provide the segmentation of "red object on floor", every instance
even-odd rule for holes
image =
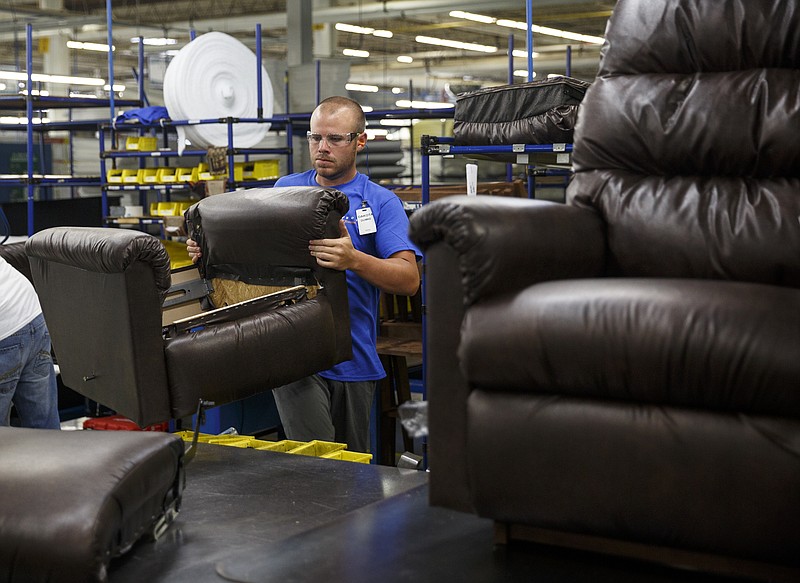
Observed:
[[[116,430],[139,431],[160,431],[164,432],[168,431],[168,422],[166,422],[150,425],[145,427],[141,427],[133,421],[123,416],[117,415],[116,416],[100,417],[85,420],[83,425],[84,429],[97,430]]]

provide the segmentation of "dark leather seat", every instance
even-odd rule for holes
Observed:
[[[256,189],[208,197],[186,211],[203,249],[202,270],[207,279],[233,280],[256,286],[286,287],[299,284],[320,289],[313,297],[260,311],[247,308],[243,315],[223,316],[214,322],[182,334],[163,336],[162,305],[171,283],[169,258],[162,244],[152,236],[136,231],[96,228],[57,227],[34,234],[26,245],[35,284],[58,358],[64,384],[143,426],[192,414],[201,398],[219,405],[256,394],[319,371],[350,358],[349,314],[344,273],[319,267],[308,251],[308,240],[338,236],[338,221],[348,207],[347,197],[336,190],[305,188]]]
[[[140,538],[158,538],[170,524],[179,510],[184,486],[184,444],[178,436],[161,432],[125,431],[59,431],[10,427],[0,427],[0,528],[0,579],[9,583],[52,582],[107,582],[109,562],[128,552]]]
[[[800,578],[800,296],[800,83],[800,8],[794,0],[758,0],[720,4],[697,0],[619,0],[609,23],[598,76],[581,105],[574,146],[574,170],[566,205],[512,199],[455,197],[432,203],[412,216],[412,238],[426,250],[427,378],[430,432],[431,502],[496,519],[500,539],[517,536],[776,580]]]

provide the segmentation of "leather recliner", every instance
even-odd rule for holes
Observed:
[[[58,227],[38,232],[25,243],[31,269],[65,385],[143,426],[191,415],[201,399],[220,405],[259,393],[323,370],[351,357],[347,292],[344,273],[319,267],[308,251],[308,240],[338,236],[338,222],[349,206],[346,196],[337,190],[304,187],[250,190],[216,195],[194,205],[185,213],[203,250],[201,269],[207,279],[233,280],[256,286],[286,287],[299,285],[320,289],[316,295],[259,311],[248,307],[179,334],[165,334],[162,319],[162,304],[170,289],[171,275],[168,253],[156,238],[138,231],[96,228]]]
[[[429,402],[430,502],[495,519],[499,541],[519,537],[776,580],[796,580],[800,573],[800,234],[800,8],[795,0],[754,0],[719,3],[700,0],[619,0],[609,21],[599,72],[580,107],[574,145],[574,176],[567,190],[567,204],[491,197],[453,197],[429,204],[411,216],[411,236],[426,252],[426,379]]]

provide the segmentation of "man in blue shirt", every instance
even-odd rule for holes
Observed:
[[[346,271],[353,350],[353,358],[330,369],[274,390],[275,399],[287,438],[302,441],[316,439],[348,443],[349,450],[369,452],[369,423],[372,400],[377,381],[385,376],[376,348],[379,291],[401,295],[413,295],[419,287],[419,272],[416,263],[420,253],[408,238],[408,221],[400,199],[390,191],[370,181],[356,170],[356,154],[366,146],[365,117],[359,103],[344,97],[331,97],[321,102],[312,114],[308,139],[313,169],[280,178],[274,186],[320,186],[337,188],[348,196],[351,208],[341,222],[339,238],[309,241],[309,251],[323,267]],[[189,254],[196,260],[200,250],[189,240]]]

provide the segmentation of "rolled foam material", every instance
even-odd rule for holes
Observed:
[[[220,32],[209,32],[198,37],[182,48],[170,63],[165,74],[163,92],[165,104],[172,120],[198,120],[229,117],[246,118],[256,118],[258,105],[256,55],[236,38]],[[228,146],[227,124],[177,125],[178,139],[178,153],[182,155],[187,138],[197,148]],[[263,139],[270,127],[270,123],[238,123],[233,125],[233,146],[239,148],[253,147]],[[274,100],[272,88],[267,72],[262,65],[262,97],[263,117],[272,117]]]

